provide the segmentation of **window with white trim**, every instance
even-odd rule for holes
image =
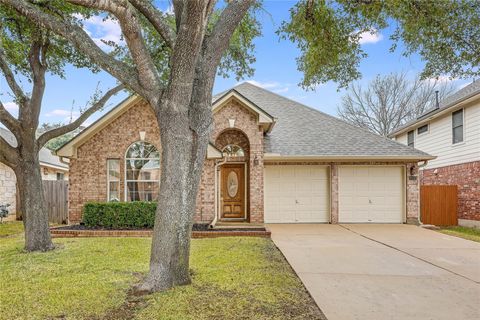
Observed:
[[[425,124],[425,125],[418,127],[417,132],[417,134],[421,134],[429,132],[428,131],[428,124]]]
[[[240,146],[233,144],[229,144],[223,148],[223,154],[227,156],[228,157],[241,157],[245,156],[245,154],[244,150]]]
[[[107,195],[107,201],[111,201],[116,202],[120,201],[120,159],[107,159],[107,188],[108,186]]]
[[[463,109],[462,109],[452,113],[452,143],[454,144],[465,141],[464,140],[464,124]]]
[[[125,201],[153,201],[157,200],[160,182],[160,154],[156,147],[147,142],[139,141],[132,144],[127,151],[125,159],[125,184],[126,188],[125,193]]]
[[[407,140],[408,146],[413,147],[414,147],[414,131],[412,130],[413,131],[409,131],[407,135]]]

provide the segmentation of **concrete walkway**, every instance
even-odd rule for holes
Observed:
[[[408,225],[299,225],[269,225],[273,240],[283,253],[329,320],[350,319],[430,319],[441,320],[480,319],[480,243],[473,242]]]

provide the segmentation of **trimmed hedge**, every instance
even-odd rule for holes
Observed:
[[[99,227],[115,229],[128,229],[153,228],[157,203],[155,202],[143,202],[137,201],[135,202],[110,202],[100,203],[92,202],[84,204],[83,213],[83,223],[89,227]]]

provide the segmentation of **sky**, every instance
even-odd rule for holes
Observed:
[[[258,15],[262,25],[262,36],[255,40],[255,51],[256,61],[253,66],[255,70],[254,76],[239,82],[247,81],[332,115],[337,115],[337,109],[341,102],[341,98],[345,95],[345,90],[338,90],[338,84],[331,82],[318,86],[315,90],[305,91],[298,85],[302,79],[302,73],[297,70],[296,59],[299,55],[299,50],[288,40],[280,40],[275,32],[283,21],[289,19],[289,9],[296,3],[292,1],[278,1],[264,1],[264,11]],[[46,80],[46,90],[40,119],[40,123],[67,123],[78,116],[81,109],[88,105],[90,98],[97,88],[104,91],[116,84],[115,79],[105,72],[93,74],[88,70],[71,67],[66,68],[66,79],[61,79],[56,76],[48,76]],[[366,86],[376,75],[384,75],[394,72],[405,72],[412,78],[421,71],[424,65],[419,56],[415,55],[405,57],[401,55],[402,45],[393,53],[389,53],[389,49],[392,43],[389,39],[392,29],[385,29],[373,34],[368,33],[363,36],[361,41],[363,50],[369,55],[359,66],[363,77],[358,81]],[[111,20],[104,21],[101,17],[93,17],[84,21],[85,29],[100,46],[105,46],[100,39],[118,41],[120,37],[120,30],[117,24]],[[3,77],[0,81],[0,99],[9,111],[15,115],[18,109],[13,101]],[[234,77],[226,79],[217,76],[214,89],[214,94],[228,89],[239,83]],[[123,93],[112,98],[102,111],[98,112],[87,120],[84,125],[90,124],[127,96]],[[471,80],[451,80],[444,76],[443,81],[454,81],[454,86],[461,88]],[[169,9],[169,1],[160,1],[160,5],[165,11]],[[27,83],[22,84],[28,88]]]

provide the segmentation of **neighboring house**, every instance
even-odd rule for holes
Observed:
[[[51,151],[45,148],[42,148],[39,153],[39,158],[43,180],[68,180],[68,165],[61,162],[58,156],[53,155]],[[16,176],[12,169],[0,162],[0,204],[10,204],[9,211],[13,216],[16,212],[17,208]],[[16,146],[16,140],[13,134],[5,128],[0,128],[0,136],[13,146]]]
[[[390,137],[401,143],[409,145],[438,157],[430,161],[421,169],[421,183],[427,185],[437,184],[442,185],[458,185],[458,211],[459,225],[480,227],[480,81],[476,81],[440,102],[438,107],[391,133]]]
[[[244,83],[213,97],[214,126],[198,193],[195,221],[201,223],[236,221],[255,223],[304,223],[372,222],[391,223],[418,222],[418,196],[417,163],[434,157],[386,138],[371,133],[299,103],[248,83]],[[159,185],[161,148],[158,124],[153,109],[140,98],[134,96],[125,100],[57,151],[58,156],[70,158],[69,223],[81,222],[83,205],[89,201],[115,201],[156,200]]]

